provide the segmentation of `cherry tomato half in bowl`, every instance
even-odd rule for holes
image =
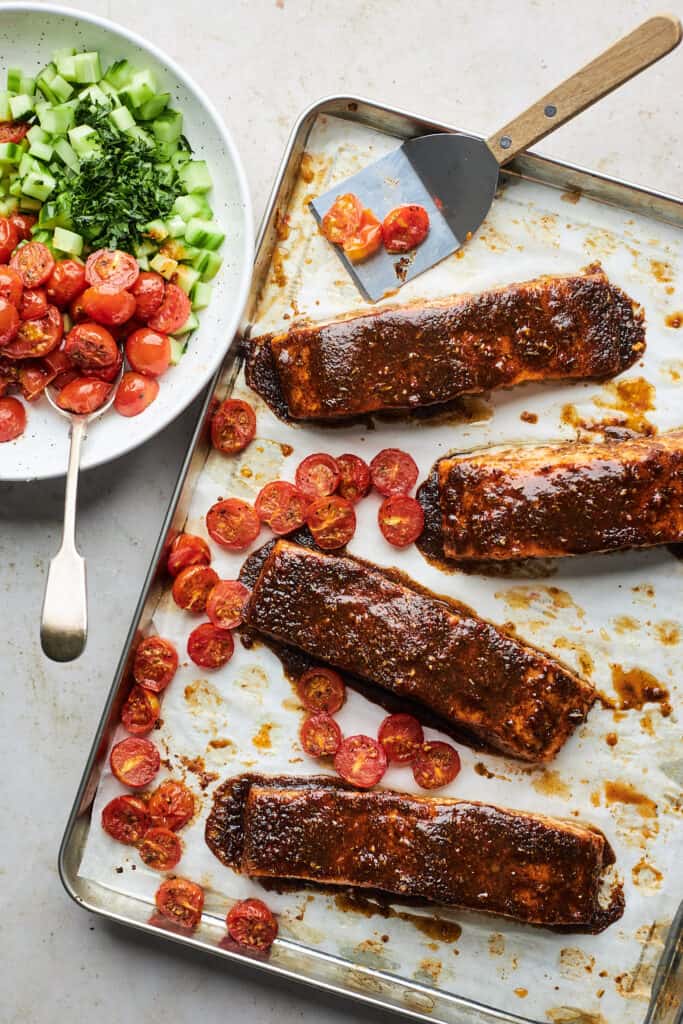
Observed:
[[[119,349],[111,333],[102,325],[89,321],[75,324],[66,336],[64,347],[64,352],[75,366],[81,369],[95,370],[108,368],[116,364],[119,356]]]
[[[171,346],[169,336],[149,328],[141,328],[130,334],[126,340],[125,347],[126,357],[133,370],[146,375],[154,377],[161,376],[169,368],[171,357]]]
[[[22,322],[13,340],[2,347],[2,355],[12,359],[41,358],[51,352],[59,346],[63,335],[63,322],[61,314],[55,306],[48,306],[47,313],[41,318]]]
[[[87,415],[99,409],[107,399],[111,390],[111,385],[107,382],[93,378],[83,377],[77,377],[64,386],[59,392],[56,400],[59,407],[67,411],[80,415]]]
[[[134,789],[141,788],[149,784],[158,772],[160,765],[160,756],[158,750],[149,740],[136,737],[130,737],[114,745],[110,755],[110,764],[112,772],[121,783]]]
[[[14,306],[18,308],[21,302],[23,290],[23,282],[17,271],[8,266],[0,265],[0,297],[4,298]]]
[[[85,270],[83,265],[74,260],[65,259],[57,262],[46,284],[47,295],[49,302],[63,309],[83,292],[85,288]]]
[[[85,270],[85,278],[90,285],[95,286],[106,285],[115,290],[127,289],[134,285],[140,273],[140,268],[135,257],[120,250],[100,249],[91,254],[86,261]]]
[[[119,414],[126,417],[132,417],[140,414],[155,400],[159,392],[159,385],[156,379],[131,371],[124,373],[118,386],[116,396],[114,400],[114,407]]]
[[[163,691],[171,682],[178,668],[178,654],[172,642],[160,636],[150,636],[141,640],[136,649],[133,666],[133,676],[138,684],[157,693]]]
[[[5,263],[9,260],[19,241],[19,233],[15,224],[8,217],[0,217],[0,262]]]
[[[177,877],[163,881],[155,895],[155,904],[161,916],[178,926],[189,931],[195,929],[200,922],[204,901],[204,894],[202,889],[198,884],[183,878]]]
[[[24,432],[27,420],[25,407],[19,400],[10,396],[0,398],[0,443],[11,441],[17,438]]]
[[[51,275],[55,266],[55,260],[47,246],[39,242],[29,242],[20,248],[15,250],[10,259],[10,266],[18,272],[26,288],[35,288],[47,282]]]
[[[166,284],[162,276],[154,271],[142,271],[137,279],[130,288],[130,292],[134,296],[136,303],[135,316],[143,321],[147,321],[160,307],[164,297]]]
[[[191,311],[191,303],[184,291],[175,284],[170,283],[166,285],[163,299],[159,307],[148,319],[148,326],[154,330],[171,334],[179,330],[186,323]]]
[[[24,289],[18,308],[20,319],[25,320],[39,319],[47,313],[48,303],[45,289],[41,288],[34,289]]]
[[[101,821],[103,829],[115,840],[126,845],[135,845],[141,840],[150,827],[151,822],[146,803],[138,797],[127,794],[112,799],[102,810]]]
[[[84,291],[81,297],[81,304],[87,316],[97,322],[106,326],[118,326],[131,319],[135,311],[135,299],[128,291],[113,291],[106,285],[100,286],[91,286]]]
[[[9,218],[11,222],[17,229],[19,240],[30,240],[32,236],[32,229],[37,222],[37,218],[33,215],[22,213],[14,213]],[[22,125],[23,129],[29,126]],[[0,141],[8,141],[2,139],[0,136]]]
[[[15,339],[19,331],[21,322],[19,313],[16,307],[5,298],[0,298],[0,351]]]

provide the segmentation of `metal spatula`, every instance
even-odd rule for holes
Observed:
[[[340,246],[333,246],[364,297],[373,302],[420,274],[461,247],[482,223],[493,201],[498,179],[499,167],[675,48],[681,40],[681,22],[672,15],[660,15],[649,19],[485,141],[444,133],[411,139],[392,152],[309,203],[318,224],[338,195],[352,192],[381,219],[392,209],[403,204],[419,204],[427,208],[431,228],[424,243],[404,258],[389,254],[382,248],[362,263],[349,262]]]

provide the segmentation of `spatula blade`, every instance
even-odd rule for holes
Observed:
[[[411,140],[315,199],[309,204],[318,224],[339,195],[352,192],[381,219],[392,209],[403,204],[418,204],[424,206],[430,218],[430,230],[424,242],[416,250],[401,257],[381,249],[362,263],[351,263],[338,245],[333,247],[364,297],[373,302],[392,292],[456,251],[477,228],[486,215],[495,193],[499,166],[485,143],[471,137],[444,133]]]

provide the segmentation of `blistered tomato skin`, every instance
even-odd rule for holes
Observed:
[[[173,283],[168,283],[166,287],[163,299],[159,307],[148,319],[148,326],[154,330],[164,333],[173,333],[180,330],[187,320],[191,311],[191,302],[183,290]]]
[[[103,829],[115,840],[126,845],[135,845],[141,840],[149,828],[151,823],[145,802],[138,797],[126,794],[113,799],[102,810],[101,821]]]
[[[324,712],[320,712],[311,715],[305,720],[300,729],[300,738],[303,750],[311,757],[318,758],[334,756],[338,751],[342,743],[342,733],[340,727],[330,715]]]
[[[129,371],[124,373],[118,386],[116,396],[114,400],[114,407],[119,414],[125,417],[132,417],[140,414],[155,400],[159,392],[159,384],[155,379],[133,371]]]
[[[149,800],[148,807],[152,825],[176,831],[184,827],[192,818],[195,812],[195,801],[194,796],[190,789],[181,782],[173,780],[167,780],[158,787],[152,794]]]
[[[64,351],[72,363],[79,369],[88,370],[106,369],[117,364],[119,353],[118,347],[111,333],[105,327],[93,322],[83,322],[73,326],[65,338]]]
[[[135,736],[146,736],[153,730],[159,718],[160,710],[160,701],[157,695],[152,691],[135,684],[132,688],[121,711],[121,721],[128,732]]]
[[[81,297],[81,302],[86,315],[96,322],[106,326],[119,326],[130,320],[135,311],[135,299],[129,292],[125,291],[112,292],[108,285],[92,286],[84,291]]]
[[[85,278],[90,286],[98,286],[105,285],[111,288],[120,290],[127,289],[134,285],[140,273],[140,268],[134,256],[119,250],[100,249],[92,253],[87,259],[84,272]]]
[[[138,848],[139,856],[147,866],[154,870],[161,871],[171,871],[181,860],[183,850],[182,843],[179,837],[170,829],[161,827],[152,827],[145,834]]]
[[[226,922],[229,936],[238,944],[248,948],[262,952],[268,951],[277,937],[278,929],[277,921],[270,910],[261,900],[252,898],[240,901],[233,906],[227,915]]]
[[[85,288],[85,270],[83,265],[74,260],[60,260],[56,264],[47,282],[46,289],[48,301],[62,309],[66,307],[82,293]]]
[[[26,288],[36,288],[48,281],[55,266],[55,261],[49,249],[41,242],[29,242],[20,248],[15,250],[10,260],[10,266],[18,272]]]
[[[88,415],[101,407],[105,402],[111,390],[111,384],[94,378],[78,377],[64,386],[57,395],[57,403],[60,408],[78,415]]]
[[[26,425],[26,413],[25,408],[19,400],[13,397],[0,397],[0,443],[11,441],[17,438],[24,432]]]
[[[19,234],[16,224],[6,217],[0,217],[0,262],[5,263],[9,260],[19,241]]]
[[[17,271],[8,266],[0,265],[0,296],[8,301],[18,309],[21,302],[23,290],[23,282]]]
[[[169,574],[175,577],[183,569],[192,565],[209,565],[211,561],[211,552],[205,540],[197,535],[181,533],[172,541],[167,561],[167,567]]]
[[[261,521],[266,523],[277,536],[285,535],[301,527],[304,523],[308,504],[308,500],[297,487],[287,481],[271,481],[263,487],[256,498],[255,509]]]
[[[141,328],[130,334],[126,340],[125,347],[127,360],[134,371],[153,377],[161,376],[169,368],[171,356],[171,347],[168,335],[153,330],[149,328]]]
[[[388,213],[382,224],[382,237],[386,250],[393,254],[401,254],[409,252],[421,244],[427,236],[430,226],[429,215],[423,206],[415,204],[409,204],[396,208]]]
[[[333,457],[325,453],[316,453],[308,456],[297,467],[295,478],[297,488],[307,499],[313,499],[330,496],[335,492],[340,481],[340,471],[336,461]]]
[[[35,289],[24,289],[18,309],[21,320],[27,320],[38,319],[44,316],[47,311],[48,303],[46,293],[43,288]]]
[[[20,316],[18,311],[15,306],[6,299],[0,297],[0,350],[9,343],[13,341],[17,335],[20,328]]]
[[[167,920],[179,927],[189,931],[194,930],[200,922],[204,901],[204,894],[202,888],[195,883],[183,878],[176,877],[162,882],[155,896],[155,904],[160,914]]]
[[[156,272],[142,271],[130,290],[136,301],[136,308],[135,313],[136,317],[143,321],[147,321],[160,307],[164,297],[165,289],[165,282],[162,276]]]
[[[63,322],[61,314],[57,308],[49,305],[46,314],[40,318],[21,322],[14,338],[3,346],[1,354],[11,359],[42,358],[58,347],[63,335]]]
[[[211,437],[213,447],[226,454],[236,454],[244,450],[255,436],[256,428],[256,418],[253,408],[246,402],[239,399],[225,399],[213,414],[211,422]]]

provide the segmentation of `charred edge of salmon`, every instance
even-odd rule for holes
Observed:
[[[220,862],[238,873],[243,873],[244,845],[244,818],[247,802],[252,785],[276,789],[317,789],[334,788],[354,791],[354,787],[342,780],[332,776],[270,776],[257,773],[246,773],[226,780],[214,791],[213,804],[205,826],[205,840],[210,850]],[[471,801],[448,798],[418,797],[380,788],[373,790],[378,796],[384,793],[426,803],[459,804],[490,809],[560,829],[567,828],[574,832],[579,828],[598,836],[602,843],[602,873],[616,862],[614,851],[603,831],[592,824],[503,808],[480,801]],[[596,898],[591,920],[580,924],[546,924],[530,921],[522,922],[563,934],[582,932],[593,934],[601,932],[623,915],[625,904],[622,882],[616,881],[611,885],[608,903],[603,906]],[[281,881],[320,891],[329,891],[340,888],[367,894],[371,890],[341,882],[336,887],[334,883],[284,877],[264,876],[263,883]],[[401,895],[387,890],[374,889],[374,895],[402,899]],[[464,908],[485,913],[496,913],[483,908]],[[422,904],[436,906],[435,902],[425,898]],[[406,902],[416,902],[414,898]]]
[[[454,714],[450,716],[455,726],[466,736],[474,734],[479,743],[513,757],[532,762],[551,761],[576,728],[585,718],[596,698],[596,692],[591,682],[580,677],[564,662],[540,648],[519,638],[500,626],[480,616],[470,608],[446,595],[435,594],[396,569],[386,569],[345,553],[320,552],[316,547],[313,552],[324,560],[341,559],[429,600],[471,623],[488,627],[500,642],[510,644],[512,653],[523,659],[531,657],[537,659],[539,671],[544,669],[563,678],[563,685],[570,685],[573,692],[572,705],[554,718],[552,733],[534,736],[534,745],[525,745],[520,735],[513,741],[505,738],[489,716],[488,723],[476,724]],[[253,604],[263,575],[278,553],[286,553],[289,548],[293,556],[303,552],[300,546],[284,537],[274,542],[265,559],[256,551],[259,569],[255,580],[250,579]],[[268,636],[280,643],[288,643],[278,634],[270,633],[267,627],[260,629],[251,621],[248,608],[244,623],[248,630],[261,636]],[[391,689],[368,674],[368,679],[374,686]],[[326,663],[339,669],[338,659],[327,659]],[[424,698],[415,696],[414,701],[426,707]],[[440,710],[430,705],[430,711],[441,718]],[[318,653],[315,658],[323,660]]]
[[[247,384],[265,400],[279,417],[289,422],[303,417],[293,416],[282,388],[273,347],[291,338],[309,338],[328,328],[343,330],[345,325],[351,325],[351,329],[394,320],[404,312],[407,332],[420,330],[415,322],[423,310],[425,316],[474,303],[481,308],[481,319],[486,319],[497,305],[504,308],[506,297],[523,290],[545,288],[547,292],[571,285],[575,288],[574,302],[583,305],[587,314],[594,310],[595,333],[593,370],[576,375],[577,379],[605,379],[624,371],[640,357],[645,348],[644,313],[641,307],[620,289],[610,283],[600,265],[593,264],[577,274],[538,277],[534,280],[506,285],[476,294],[463,294],[432,301],[416,302],[403,306],[392,305],[368,312],[352,312],[334,320],[311,326],[293,326],[286,332],[268,334],[243,342]],[[441,410],[462,395],[486,393],[492,387],[508,387],[525,380],[537,379],[536,375],[524,374],[521,378],[495,384],[488,383],[460,389],[436,399],[415,405],[390,402],[370,410],[324,411],[318,416],[313,412],[303,418],[329,425],[335,421],[361,421],[384,412],[397,416],[414,414],[417,408]],[[558,314],[539,301],[539,312],[550,320]],[[562,379],[573,374],[569,373],[546,379]]]

